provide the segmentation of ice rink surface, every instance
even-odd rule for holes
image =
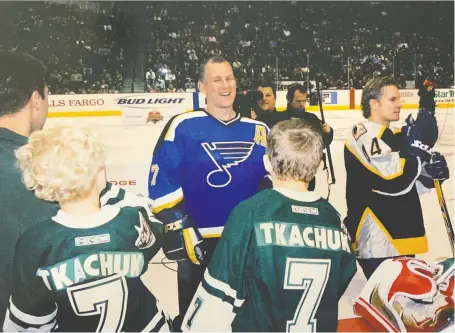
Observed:
[[[113,174],[119,175],[127,168],[129,172],[137,173],[137,178],[146,177],[155,144],[164,126],[169,118],[164,115],[165,119],[155,124],[150,123],[146,125],[132,126],[123,126],[120,117],[64,118],[49,118],[47,125],[85,123],[93,124],[99,131],[108,149],[108,177]],[[334,142],[330,145],[337,184],[332,185],[329,200],[344,218],[346,213],[345,192],[345,184],[346,178],[343,154],[343,146],[346,133],[354,123],[364,120],[360,111],[326,111],[324,115],[328,124],[334,128]],[[176,263],[169,263],[160,252],[149,265],[149,269],[143,277],[144,282],[159,299],[163,306],[173,317],[178,313],[176,267]],[[451,256],[450,246],[436,194],[434,190],[420,197],[423,209],[426,230],[429,241],[429,253],[417,257],[430,260]],[[454,126],[453,109],[438,108],[436,114],[440,137],[434,149],[447,157],[451,178],[442,185],[452,223],[455,217],[454,212]],[[357,296],[365,282],[365,278],[359,266],[358,272],[348,288],[340,303],[339,318],[348,318],[353,316],[352,307],[352,299]],[[316,191],[327,198],[327,190],[326,171],[320,170],[317,179]],[[402,110],[401,121],[392,125],[399,126],[411,111],[416,116],[417,110]],[[146,195],[146,184],[138,184],[136,191]]]

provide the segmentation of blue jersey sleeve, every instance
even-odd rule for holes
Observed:
[[[149,173],[148,186],[149,197],[154,201],[153,208],[153,213],[159,214],[169,209],[176,208],[183,209],[182,200],[183,202],[183,193],[179,178],[180,169],[182,163],[183,153],[176,139],[177,133],[176,126],[174,123],[176,118],[174,117],[169,122],[164,129],[156,145]]]

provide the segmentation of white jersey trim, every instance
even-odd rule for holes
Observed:
[[[407,188],[397,193],[391,193],[378,191],[373,189],[372,191],[379,194],[387,196],[400,196],[405,194],[409,192],[413,187],[419,177],[421,173],[421,162],[419,157],[417,157],[418,163],[418,170],[417,174],[413,180],[408,186]]]
[[[79,216],[71,215],[61,210],[58,211],[56,216],[52,217],[53,221],[66,227],[76,229],[82,229],[95,228],[105,224],[109,222],[117,216],[120,212],[120,208],[115,206],[107,205],[108,206],[103,206],[99,212],[95,214],[87,216]]]
[[[226,283],[222,281],[216,279],[209,274],[208,268],[205,272],[204,277],[205,280],[210,286],[223,292],[228,296],[232,297],[234,300],[234,306],[237,307],[241,307],[245,300],[244,300],[237,298],[237,291],[233,289]]]
[[[267,128],[268,131],[270,131],[270,128],[264,123],[260,121],[255,120],[247,118],[243,118],[243,117],[239,120],[243,122],[252,123],[257,125],[261,125]]]
[[[180,201],[183,197],[183,191],[181,187],[180,186],[177,190],[166,195],[153,200],[153,210],[154,212],[159,211],[163,208],[162,207],[175,202],[176,203]],[[168,207],[164,207],[163,209],[166,208],[170,208]]]
[[[102,206],[104,206],[107,202],[109,199],[117,197],[120,191],[120,189],[118,186],[112,185],[111,184],[111,189],[100,198],[101,207]]]
[[[56,309],[50,314],[45,316],[39,317],[27,314],[18,309],[14,304],[11,298],[10,299],[10,312],[17,318],[23,322],[28,324],[39,325],[44,325],[50,322],[56,317],[58,311],[58,307],[55,303]]]
[[[160,311],[159,312],[159,308],[158,311],[154,317],[153,318],[141,332],[151,332],[157,325],[162,318],[164,318],[164,317]]]
[[[305,202],[314,202],[322,198],[320,196],[314,192],[310,191],[306,192],[301,192],[282,187],[277,187],[272,189],[287,197],[294,200]]]
[[[207,117],[206,113],[202,111],[191,111],[193,112],[184,113],[179,115],[175,118],[174,119],[170,125],[164,139],[166,141],[174,141],[177,128],[182,122],[188,119],[196,118],[201,117]]]
[[[198,228],[198,229],[202,236],[207,235],[220,235],[216,237],[220,237],[223,231],[224,227],[222,226],[218,227],[200,228]]]

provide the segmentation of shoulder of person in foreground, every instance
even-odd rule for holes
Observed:
[[[108,182],[105,188],[100,195],[101,206],[109,205],[121,208],[128,207],[136,207],[138,211],[138,215],[140,223],[136,229],[137,229],[141,237],[153,237],[159,245],[162,243],[163,229],[163,223],[157,219],[152,212],[153,201],[149,198],[143,196],[126,190],[119,187]]]

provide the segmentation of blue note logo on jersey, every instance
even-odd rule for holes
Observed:
[[[207,175],[207,182],[210,186],[218,188],[227,186],[231,182],[232,178],[229,168],[236,166],[245,161],[250,156],[254,146],[254,142],[246,142],[241,141],[237,142],[221,142],[203,143],[201,144],[217,168]]]

